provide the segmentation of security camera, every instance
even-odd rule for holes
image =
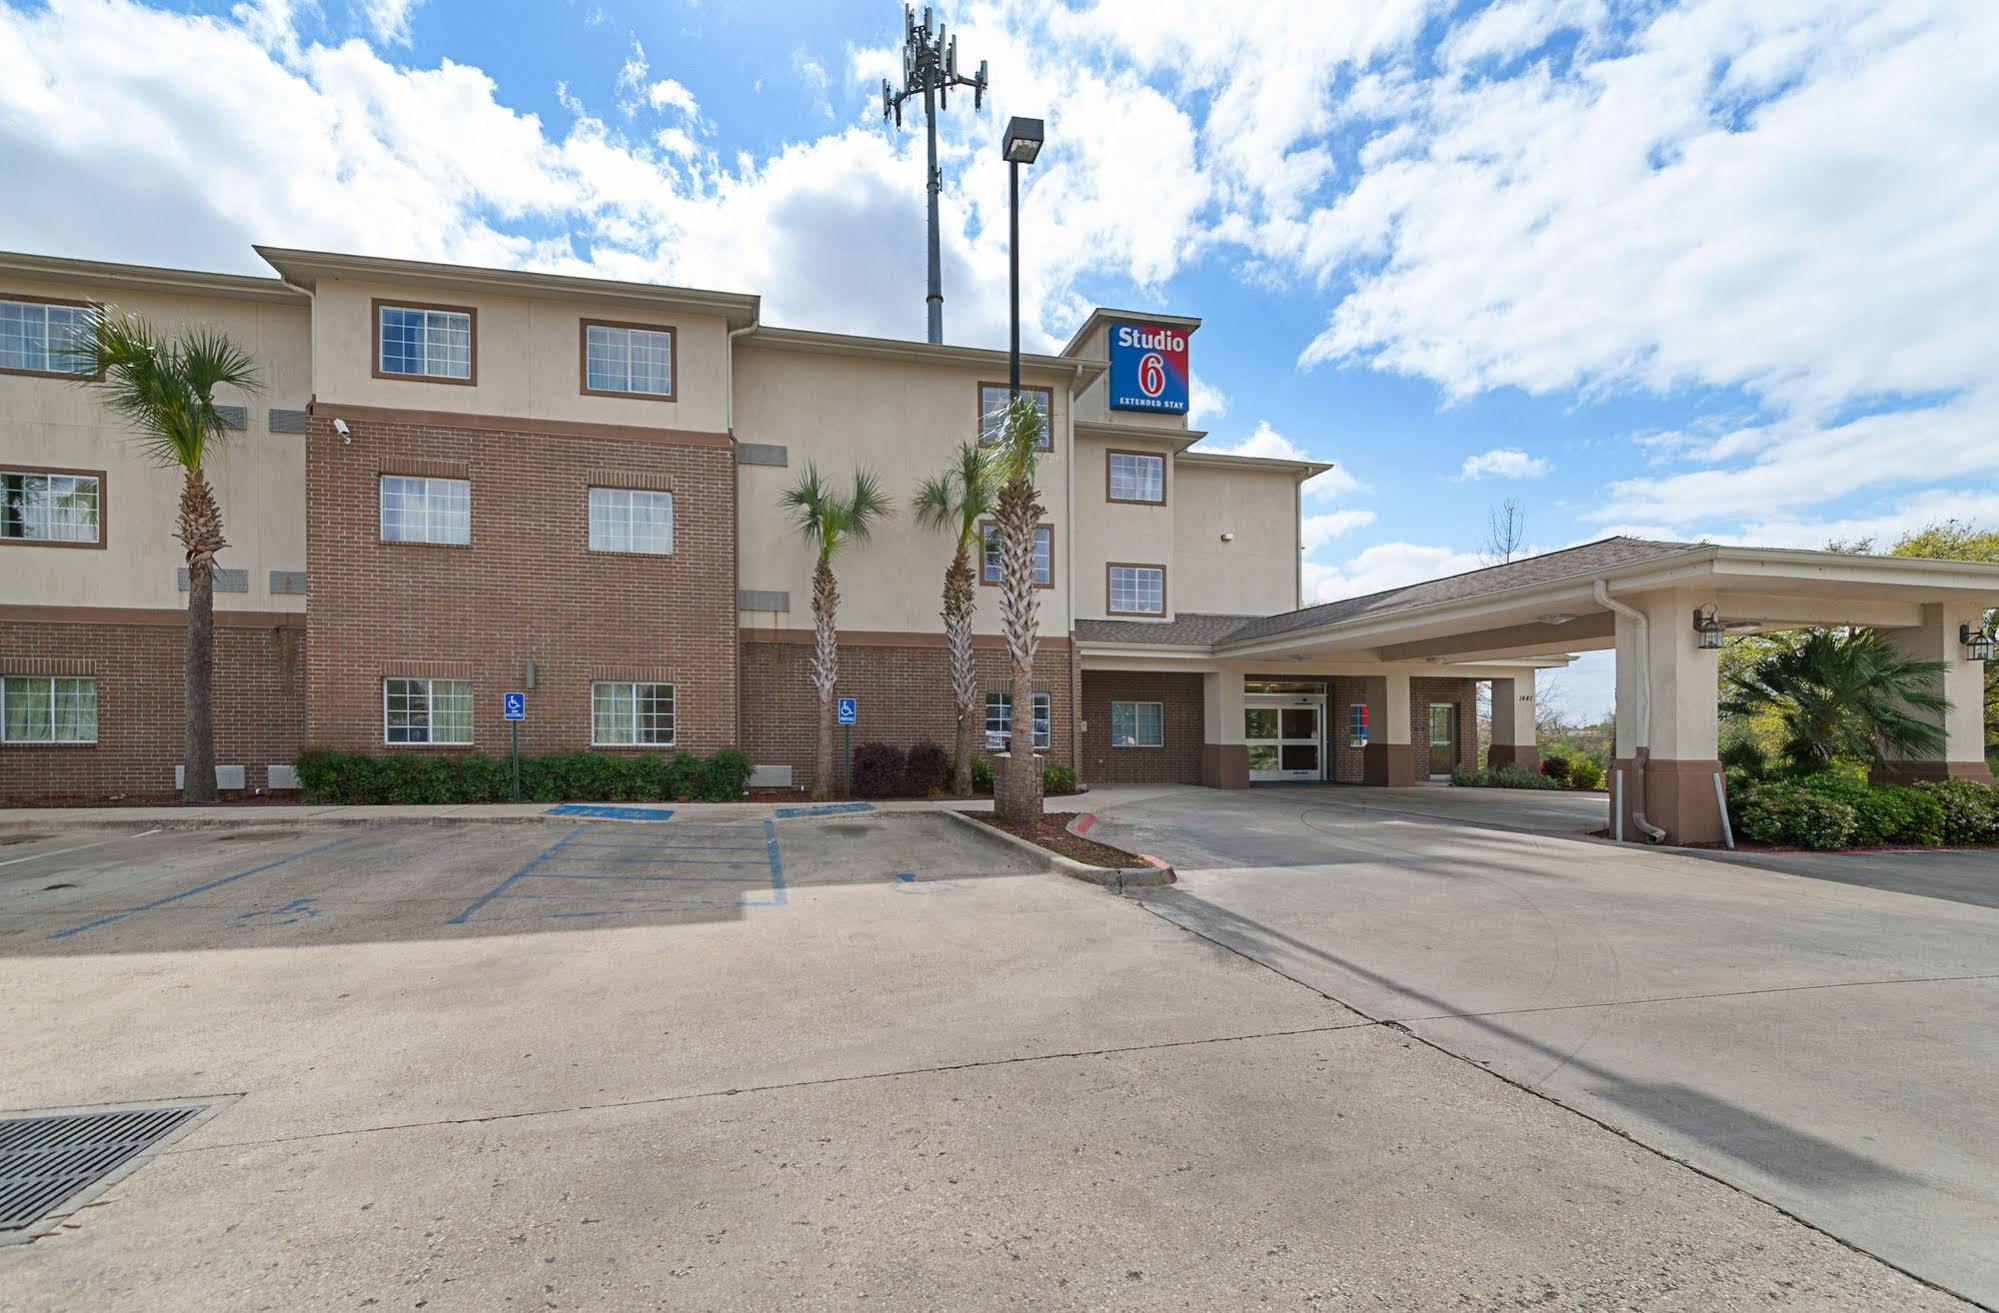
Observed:
[[[351,435],[349,427],[344,419],[336,418],[333,422],[335,431],[342,439],[344,445],[351,445]]]

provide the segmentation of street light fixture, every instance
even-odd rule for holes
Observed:
[[[1009,173],[1010,242],[1009,247],[1010,279],[1010,308],[1009,405],[1020,397],[1020,292],[1018,171],[1021,164],[1033,164],[1044,142],[1044,124],[1039,118],[1010,117],[1003,136],[1002,151]]]
[[[1716,613],[1716,607],[1711,606],[1696,608],[1693,614],[1693,627],[1698,636],[1698,647],[1702,650],[1720,650],[1724,644],[1725,630]]]
[[[1960,641],[1965,647],[1967,659],[1971,661],[1986,662],[1993,660],[1995,651],[1995,639],[1993,634],[1982,629],[1975,630],[1968,624],[1962,624],[1960,628]]]

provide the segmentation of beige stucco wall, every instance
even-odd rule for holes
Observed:
[[[604,299],[565,299],[437,289],[320,277],[315,285],[315,380],[320,399],[345,404],[717,432],[727,429],[724,383],[726,324],[721,317],[687,314],[655,304]],[[460,306],[477,310],[475,385],[373,376],[375,346],[373,304],[377,298],[403,304]],[[580,322],[586,318],[672,327],[676,332],[675,401],[587,396],[581,393]]]
[[[1107,565],[1110,561],[1167,566],[1167,616],[1177,607],[1177,571],[1174,565],[1176,474],[1172,442],[1121,436],[1078,435],[1076,442],[1076,512],[1075,516],[1076,614],[1087,619],[1108,617]],[[1152,452],[1165,458],[1166,504],[1157,506],[1109,502],[1106,491],[1108,454],[1111,450]]]
[[[0,605],[181,608],[186,602],[175,581],[183,556],[174,535],[181,476],[146,461],[94,390],[65,380],[0,374],[0,466],[31,465],[105,471],[104,550],[0,544]],[[269,409],[304,410],[309,398],[309,318],[306,305],[154,290],[132,291],[85,282],[5,276],[0,289],[15,296],[89,300],[141,314],[162,331],[200,322],[224,332],[255,357],[264,386],[257,396],[223,395],[220,402],[249,406],[247,430],[228,433],[208,472],[222,509],[229,546],[219,555],[220,566],[249,572],[248,593],[216,593],[217,609],[302,611],[306,598],[268,592],[271,570],[304,570],[304,435],[270,433]]]
[[[868,541],[846,549],[837,560],[843,629],[941,633],[938,611],[942,578],[953,548],[947,535],[915,524],[911,505],[921,481],[947,467],[958,443],[978,436],[978,384],[1004,381],[1005,371],[743,345],[737,349],[735,433],[742,442],[781,444],[788,448],[788,466],[739,465],[740,585],[744,590],[781,590],[790,593],[790,612],[743,612],[741,622],[747,627],[811,629],[810,586],[815,550],[801,538],[780,500],[810,459],[834,481],[850,480],[857,465],[878,473],[895,505],[895,516]],[[1068,437],[1069,375],[1026,372],[1022,384],[1054,389],[1052,424],[1055,450],[1043,456],[1036,481],[1054,531],[1054,587],[1040,592],[1042,633],[1061,636],[1069,630]],[[982,587],[976,631],[999,633],[998,588]]]
[[[1237,467],[1207,466],[1176,460],[1173,500],[1175,556],[1170,578],[1169,606],[1176,612],[1264,614],[1295,609],[1297,602],[1298,534],[1297,482],[1292,472],[1284,470],[1265,472]],[[1233,533],[1233,541],[1222,542],[1223,533]]]

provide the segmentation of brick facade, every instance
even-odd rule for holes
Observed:
[[[521,735],[524,754],[590,748],[590,684],[602,678],[674,684],[677,749],[707,754],[738,742],[735,568],[736,506],[734,454],[727,445],[350,419],[348,442],[333,434],[331,406],[308,421],[306,493],[309,617],[306,651],[308,743],[352,751],[384,751],[382,679],[402,675],[471,678],[474,688],[475,751],[500,752],[510,735],[500,713],[502,693],[525,688],[524,667],[534,661],[538,674]],[[387,473],[463,478],[471,484],[471,544],[455,546],[380,541],[380,479]],[[673,550],[669,556],[593,552],[588,549],[588,489],[593,486],[640,488],[673,493]]]
[[[1416,751],[1418,778],[1423,778],[1429,770],[1429,709],[1432,704],[1450,703],[1456,706],[1454,756],[1456,766],[1476,767],[1478,763],[1476,701],[1478,681],[1463,679],[1412,679],[1410,703],[1411,721],[1411,741]]]
[[[859,720],[852,743],[886,742],[906,749],[927,740],[950,750],[955,742],[956,725],[947,654],[941,635],[851,635],[840,645],[838,695],[859,698]],[[812,631],[745,631],[742,637],[743,747],[757,764],[791,766],[795,786],[812,787],[819,706],[809,675]],[[1069,642],[1043,638],[1037,660],[1037,691],[1051,694],[1051,743],[1042,753],[1047,762],[1074,763],[1076,674]],[[1010,663],[1002,644],[982,636],[975,648],[982,693],[1010,689]]]
[[[54,799],[165,798],[175,795],[174,768],[181,762],[184,730],[185,618],[174,613],[139,612],[129,623],[0,621],[0,673],[92,675],[97,680],[98,740],[95,745],[0,745],[0,799]],[[303,617],[217,612],[214,686],[217,765],[244,765],[246,790],[268,788],[267,767],[292,762],[304,740]]]
[[[1079,774],[1088,783],[1200,783],[1204,720],[1202,675],[1195,673],[1087,671],[1082,673],[1080,713],[1084,726]],[[1114,747],[1110,744],[1111,704],[1115,701],[1161,702],[1164,714],[1164,745],[1158,748]]]

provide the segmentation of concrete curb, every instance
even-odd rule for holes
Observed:
[[[1040,860],[1048,870],[1121,893],[1127,887],[1159,886],[1173,883],[1177,878],[1171,867],[1163,863],[1136,868],[1102,868],[1089,866],[1002,830],[954,809],[946,809],[942,812],[958,823],[1002,845]]]

